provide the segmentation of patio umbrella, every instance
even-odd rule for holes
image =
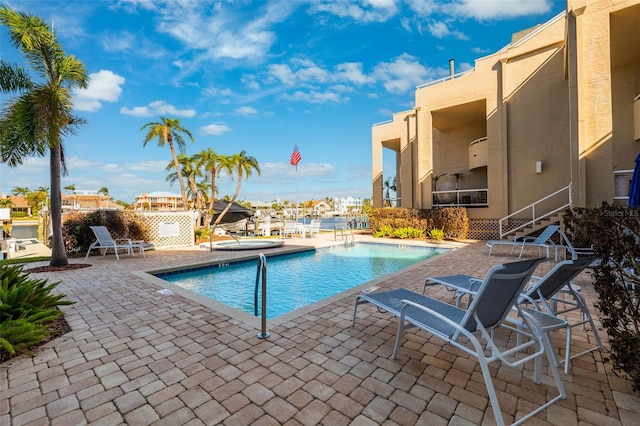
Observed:
[[[230,208],[225,214],[222,219],[220,223],[232,223],[254,216],[254,211],[246,208],[237,203],[234,202]],[[213,217],[214,222],[218,218],[219,214],[224,210],[229,203],[229,201],[222,199],[215,201],[214,210],[216,213]]]
[[[640,207],[640,153],[635,160],[635,166],[631,181],[630,182],[628,204],[628,206],[636,208]]]

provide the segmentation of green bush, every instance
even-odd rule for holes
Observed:
[[[74,303],[65,299],[65,294],[53,294],[52,292],[59,283],[49,283],[47,279],[35,279],[22,272],[23,265],[2,265],[0,271],[0,361],[44,340],[49,337],[48,327],[63,313],[57,307]]]
[[[146,222],[139,216],[133,212],[125,211],[107,211],[102,210],[88,213],[73,212],[66,215],[63,225],[63,236],[66,250],[69,255],[76,253],[85,253],[93,241],[95,241],[95,235],[89,226],[106,226],[114,239],[123,238],[128,238],[134,240],[138,240],[149,241],[149,228]]]
[[[442,229],[438,229],[434,228],[429,233],[429,237],[434,240],[439,241],[444,239],[444,232]]]
[[[469,221],[466,208],[460,207],[447,207],[431,209],[384,208],[372,209],[368,212],[370,227],[373,237],[397,237],[408,234],[408,229],[420,229],[419,236],[405,237],[406,238],[421,238],[433,229],[443,230],[443,238],[466,238],[469,231]]]
[[[611,350],[611,360],[614,371],[624,374],[632,380],[634,391],[640,391],[640,324],[640,210],[613,206],[603,203],[602,207],[593,209],[578,208],[568,209],[563,218],[567,233],[574,246],[579,247],[592,246],[596,255],[601,258],[600,264],[594,268],[594,287],[599,296],[596,306],[604,316],[602,322],[608,333]]]

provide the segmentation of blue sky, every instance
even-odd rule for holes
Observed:
[[[54,23],[55,32],[66,52],[82,60],[90,77],[89,88],[74,92],[74,110],[88,122],[78,132],[64,140],[69,175],[62,177],[62,187],[73,184],[79,190],[96,190],[106,186],[114,199],[132,202],[141,192],[168,191],[179,194],[179,186],[166,181],[170,150],[151,142],[144,148],[142,126],[163,116],[178,118],[193,134],[196,142],[185,147],[188,156],[209,148],[227,156],[244,150],[259,161],[261,172],[243,181],[239,199],[260,201],[287,200],[292,202],[340,196],[371,198],[371,125],[389,120],[393,113],[413,107],[415,86],[449,75],[449,59],[455,59],[455,73],[472,68],[475,59],[495,52],[509,43],[512,33],[543,23],[565,9],[565,1],[537,0],[410,0],[322,1],[318,0],[240,1],[141,0],[99,1],[12,0],[2,3]],[[14,187],[49,187],[48,159],[32,157],[17,169],[0,165],[0,191],[9,194]],[[23,63],[22,56],[9,45],[6,28],[0,28],[0,51],[3,61]],[[236,183],[228,176],[219,177],[219,196],[232,195]],[[288,163],[295,143],[303,158],[296,169]],[[392,154],[385,157],[385,176],[395,176]]]

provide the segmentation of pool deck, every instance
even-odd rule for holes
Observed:
[[[398,320],[367,305],[359,308],[355,327],[351,327],[355,294],[371,284],[382,289],[404,287],[421,292],[424,277],[463,273],[482,277],[494,265],[516,260],[505,247],[490,257],[483,253],[484,242],[460,242],[455,249],[295,313],[267,322],[268,339],[259,339],[260,319],[213,305],[180,291],[165,292],[167,286],[145,272],[237,258],[243,253],[211,251],[200,246],[149,251],[146,257],[89,257],[91,267],[63,272],[33,274],[61,282],[57,288],[76,304],[62,307],[72,331],[38,349],[31,358],[23,356],[0,364],[0,425],[151,425],[433,425],[460,425],[495,424],[477,362],[424,332],[408,329],[398,360],[390,360]],[[640,425],[640,394],[631,392],[631,382],[613,375],[606,351],[596,351],[572,360],[569,375],[562,374],[568,396],[525,424],[547,425]],[[545,362],[542,385],[532,382],[533,364],[514,369],[492,366],[494,382],[507,421],[513,421],[547,394],[555,396]],[[288,238],[284,247],[264,250],[265,254],[304,247],[334,245],[333,234],[322,234],[314,238]],[[596,296],[586,272],[576,279],[599,326],[599,312],[592,306]],[[591,334],[576,326],[573,346],[590,345]],[[429,288],[429,295],[452,302],[452,295],[445,288]],[[535,271],[538,276],[548,271],[555,263],[545,262]],[[356,234],[355,241],[373,241],[371,237]],[[557,348],[562,345],[563,331],[555,339]],[[318,272],[318,285],[322,285],[322,271]],[[82,258],[69,261],[81,263]]]

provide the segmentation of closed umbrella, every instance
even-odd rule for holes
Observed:
[[[635,160],[635,165],[634,172],[630,184],[629,193],[628,206],[636,208],[640,207],[640,153]]]

